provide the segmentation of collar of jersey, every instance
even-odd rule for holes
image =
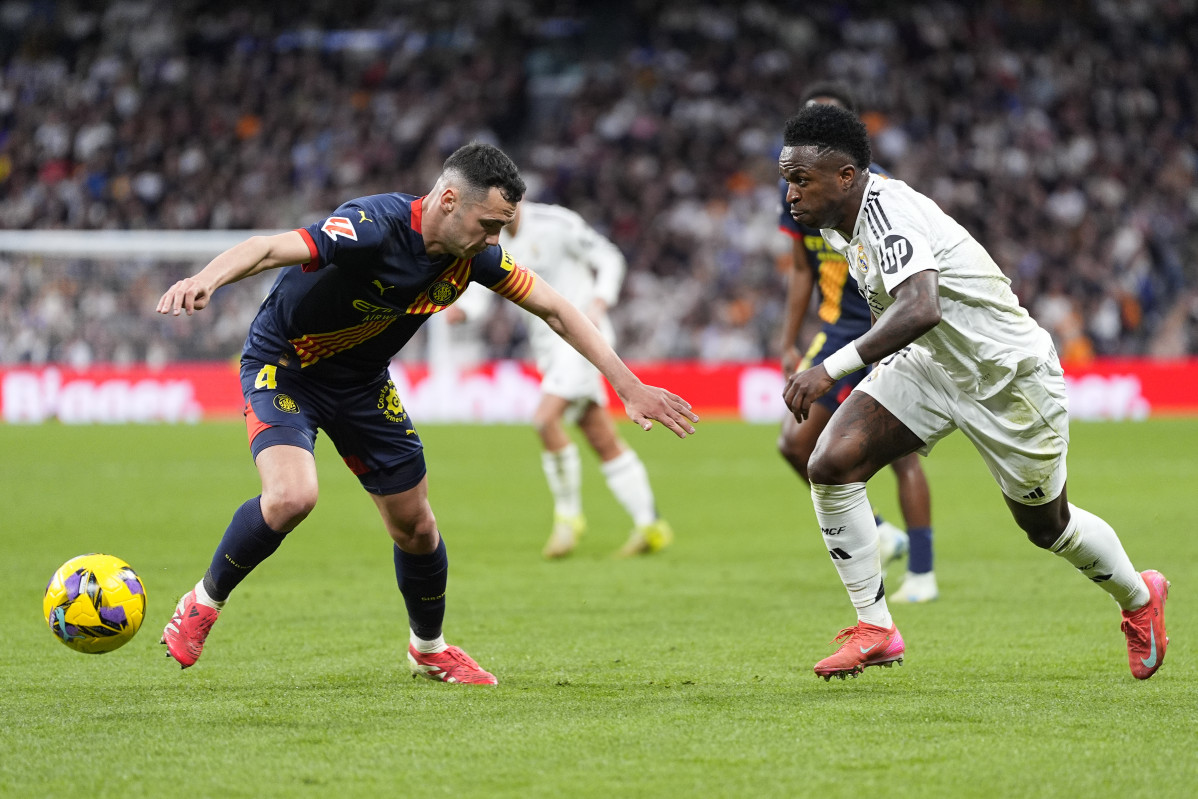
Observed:
[[[422,235],[422,202],[425,196],[413,200],[410,207],[411,211],[411,229],[416,233]]]

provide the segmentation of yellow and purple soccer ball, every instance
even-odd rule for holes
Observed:
[[[92,553],[70,559],[55,572],[45,591],[43,609],[48,626],[57,638],[70,648],[83,653],[100,654],[114,650],[131,640],[140,627],[146,612],[146,592],[142,582],[134,570],[124,561],[112,555]]]

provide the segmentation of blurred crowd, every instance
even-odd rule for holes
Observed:
[[[520,163],[534,199],[571,206],[619,245],[630,263],[623,296],[613,315],[626,359],[756,360],[777,355],[790,242],[779,233],[776,159],[782,128],[806,82],[841,79],[857,90],[879,163],[934,199],[991,250],[1029,311],[1053,334],[1066,360],[1125,354],[1167,356],[1198,354],[1198,0],[990,0],[899,4],[618,0],[599,4],[506,0],[274,3],[8,0],[0,9],[0,229],[287,229],[311,223],[350,197],[385,191],[425,192],[450,151],[472,139],[495,142]],[[115,258],[54,258],[0,253],[0,362],[171,360],[235,356],[268,279],[224,290],[209,311],[182,326],[150,313],[161,290],[203,264]],[[494,357],[524,356],[514,309],[498,309],[487,336]]]

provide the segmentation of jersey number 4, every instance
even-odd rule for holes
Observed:
[[[255,379],[254,387],[258,389],[264,388],[273,390],[277,388],[277,382],[276,375],[277,367],[274,365],[265,365],[258,373]]]

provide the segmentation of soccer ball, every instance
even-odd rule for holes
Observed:
[[[129,641],[138,631],[146,612],[146,593],[143,583],[133,569],[121,559],[111,555],[92,553],[70,559],[55,572],[46,589],[43,602],[43,612],[50,629],[66,646],[83,653],[100,654],[115,650]]]

